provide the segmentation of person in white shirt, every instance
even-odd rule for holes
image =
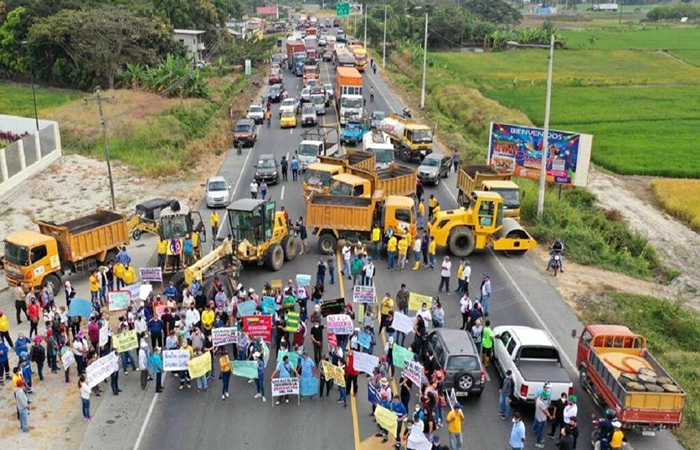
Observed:
[[[441,267],[441,279],[438,291],[441,292],[444,287],[448,295],[450,291],[449,284],[451,273],[451,262],[449,256],[446,255],[443,260]]]
[[[462,316],[462,324],[460,329],[467,330],[469,315],[469,313],[473,307],[472,301],[467,293],[465,293],[460,300],[460,312]]]
[[[470,265],[470,261],[466,259],[463,270],[462,278],[464,285],[464,293],[469,294],[469,285],[471,273],[472,270]]]
[[[373,261],[371,257],[367,257],[367,262],[364,267],[364,285],[369,286],[373,286],[373,280],[375,273],[375,267]]]
[[[141,386],[142,390],[146,390],[148,378],[149,378],[148,363],[149,357],[148,346],[147,341],[143,340],[142,341],[139,353],[139,365]]]
[[[422,317],[427,329],[432,323],[432,316],[430,311],[428,308],[426,303],[423,303],[420,310],[416,313],[416,317],[420,316],[421,317]]]
[[[188,309],[193,305],[195,304],[195,299],[189,290],[185,290],[183,293],[183,306]]]
[[[186,327],[191,328],[195,326],[199,323],[201,319],[199,311],[195,308],[192,304],[187,311],[185,317]]]
[[[574,394],[568,397],[568,402],[564,409],[563,416],[563,420],[566,425],[569,425],[571,418],[576,417],[578,412],[577,405],[577,398]]]
[[[422,252],[421,254],[422,245],[423,241],[421,239],[417,238],[416,238],[413,243],[412,250],[413,250],[414,258],[414,265],[413,270],[419,270],[421,262],[421,258]]]
[[[147,323],[142,313],[139,313],[139,315],[137,319],[134,323],[134,327],[137,332],[137,334],[141,335],[141,334],[146,332],[147,330]]]
[[[347,275],[349,279],[352,279],[351,272],[350,263],[352,256],[352,248],[347,241],[346,242],[341,251],[344,261],[343,268],[341,271],[341,275]]]
[[[82,405],[82,409],[83,417],[85,421],[91,421],[92,417],[90,413],[90,397],[92,389],[88,385],[86,380],[86,376],[84,374],[80,376],[79,383],[80,393]]]
[[[250,190],[252,200],[257,198],[258,190],[258,184],[255,179],[254,179],[252,183],[250,185]]]

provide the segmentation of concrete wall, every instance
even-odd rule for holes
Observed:
[[[39,132],[37,132],[35,119],[15,116],[0,115],[0,131],[10,131],[15,134],[21,135],[29,133],[21,139],[0,150],[0,195],[3,195],[23,182],[46,168],[61,156],[62,151],[59,127],[57,122],[46,120],[39,120]]]

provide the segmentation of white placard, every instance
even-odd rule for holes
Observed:
[[[395,330],[407,334],[413,331],[413,320],[408,316],[398,311],[394,313],[392,326]]]
[[[272,378],[271,383],[272,395],[273,397],[287,395],[299,395],[299,378],[295,377],[291,378]]]
[[[153,286],[150,284],[144,284],[139,286],[139,291],[138,296],[140,300],[146,300],[153,290]]]
[[[423,371],[423,366],[419,363],[415,361],[405,361],[405,368],[402,372],[402,376],[409,379],[417,386],[421,386]]]
[[[326,321],[326,327],[328,333],[332,333],[338,335],[349,335],[353,333],[354,329],[352,320],[349,315],[339,314],[337,315],[331,315],[327,316]]]
[[[212,329],[212,342],[215,347],[225,345],[238,343],[238,332],[237,328],[233,327],[226,327],[222,328],[216,328]]]
[[[163,362],[163,371],[179,371],[188,370],[187,362],[190,360],[190,355],[189,350],[166,350],[162,352]]]
[[[116,353],[111,353],[94,362],[87,367],[86,370],[87,383],[91,388],[103,381],[108,377],[116,370],[118,370],[118,364],[119,358]]]
[[[162,282],[162,271],[160,267],[147,267],[145,268],[139,268],[139,277],[142,282]]]
[[[99,341],[98,343],[99,347],[102,347],[108,343],[109,337],[109,331],[108,326],[106,323],[100,328],[99,333]]]
[[[379,362],[379,357],[371,355],[366,353],[358,352],[353,352],[353,361],[354,369],[360,372],[364,372],[370,375],[374,375],[374,369],[378,366]]]

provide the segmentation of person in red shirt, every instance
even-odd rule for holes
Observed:
[[[41,309],[37,302],[36,298],[32,296],[31,302],[28,308],[28,315],[30,323],[30,327],[29,338],[31,339],[32,335],[38,335],[38,323],[41,316]]]
[[[347,355],[347,364],[345,368],[345,376],[347,392],[349,394],[352,390],[352,394],[355,398],[357,393],[358,387],[358,380],[359,372],[354,367],[354,356],[353,351],[349,349]]]

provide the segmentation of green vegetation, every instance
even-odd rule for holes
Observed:
[[[27,85],[0,83],[0,112],[3,114],[33,117],[34,113],[33,99],[31,86]],[[46,89],[36,86],[37,107],[40,119],[49,111],[82,96],[81,94],[65,90],[51,89]]]
[[[680,4],[663,5],[656,7],[647,12],[647,18],[652,21],[677,21],[684,17],[691,21],[700,19],[700,5],[685,3]]]
[[[193,67],[192,61],[185,58],[178,58],[168,55],[165,61],[156,66],[150,67],[140,64],[134,64],[126,63],[126,70],[121,78],[127,88],[142,88],[166,97],[176,97],[199,98],[208,96],[208,89],[204,80],[203,72]]]
[[[587,303],[579,309],[582,319],[586,323],[620,324],[627,326],[632,330],[647,337],[650,351],[684,389],[687,395],[684,413],[684,420],[680,428],[675,433],[684,447],[690,449],[700,449],[700,382],[697,371],[700,364],[700,319],[680,304],[664,299],[616,293],[610,293]]]

